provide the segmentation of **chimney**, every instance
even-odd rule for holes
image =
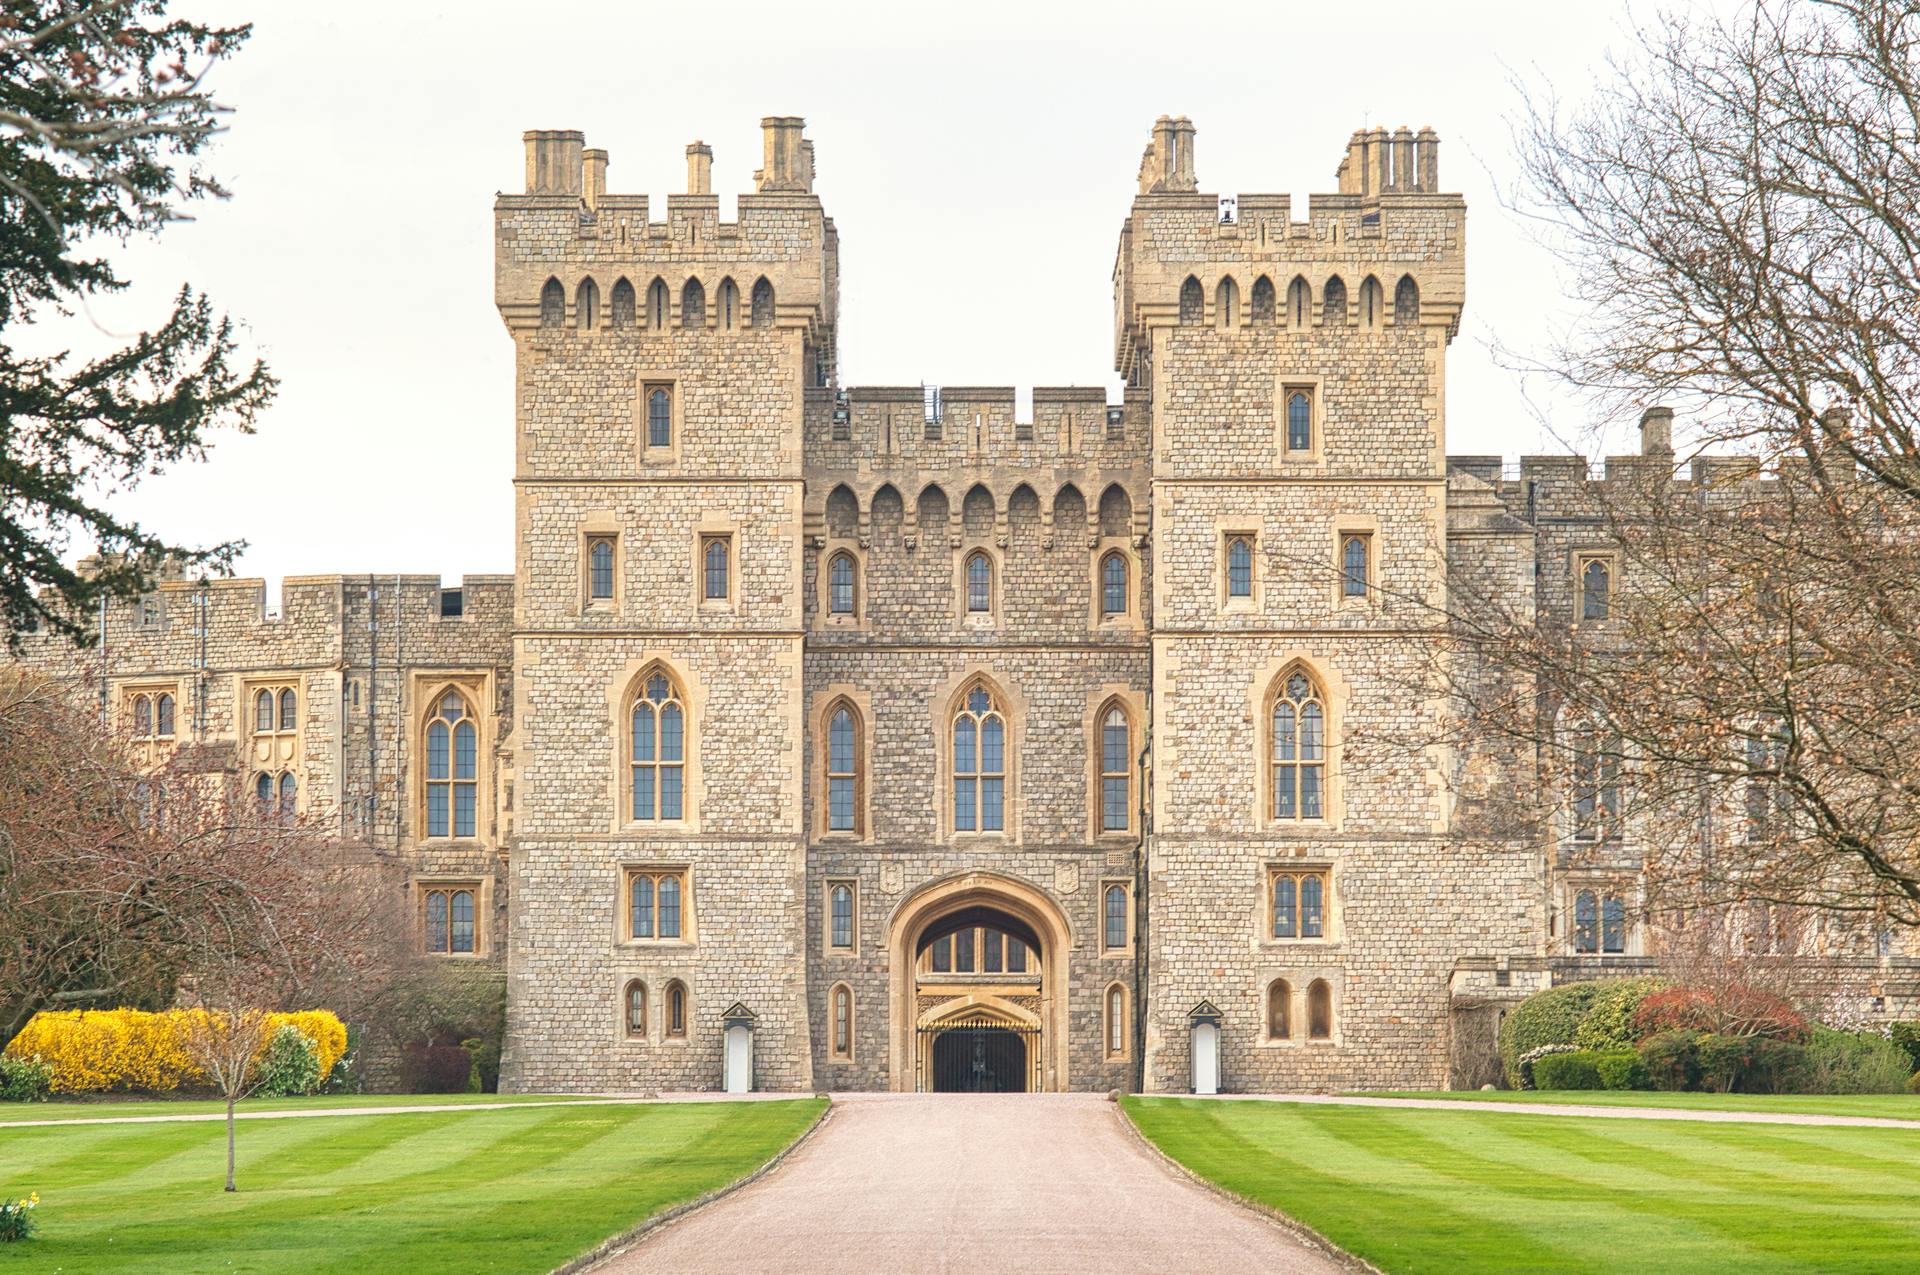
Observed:
[[[811,193],[815,176],[815,156],[814,143],[810,140],[803,138],[800,145],[802,181],[805,189]]]
[[[598,148],[591,148],[582,151],[585,202],[590,209],[596,208],[606,189],[606,171],[608,164],[608,151]]]
[[[1416,138],[1418,179],[1416,188],[1424,192],[1435,193],[1439,191],[1438,172],[1439,138],[1430,126],[1421,128]]]
[[[1196,130],[1188,117],[1182,116],[1173,120],[1174,138],[1176,146],[1175,183],[1172,188],[1180,191],[1191,192],[1197,190],[1197,180],[1195,170],[1194,139]]]
[[[576,130],[532,130],[523,134],[526,151],[526,194],[580,196],[582,192],[584,134]]]
[[[1390,169],[1390,160],[1387,131],[1383,128],[1376,128],[1367,134],[1367,173],[1364,194],[1376,197],[1388,188]]]
[[[706,195],[711,193],[712,149],[702,141],[697,140],[686,147],[687,167],[687,195]]]
[[[763,140],[763,167],[756,175],[756,189],[762,193],[779,192],[807,193],[811,189],[807,158],[803,153],[804,120],[800,117],[770,117],[762,118]]]
[[[1417,189],[1417,179],[1414,162],[1414,134],[1410,128],[1404,126],[1394,131],[1392,143],[1392,176],[1388,189],[1398,192],[1405,192]]]
[[[1365,165],[1365,132],[1357,130],[1351,134],[1345,154],[1336,171],[1339,194],[1361,194]]]
[[[1640,419],[1640,455],[1647,457],[1660,457],[1671,458],[1673,454],[1672,433],[1673,410],[1662,405],[1647,408]]]
[[[1147,176],[1147,192],[1163,192],[1174,188],[1176,167],[1177,137],[1175,124],[1171,117],[1162,114],[1154,123],[1152,134],[1150,171]]]

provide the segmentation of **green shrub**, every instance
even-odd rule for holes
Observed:
[[[1755,1038],[1730,1036],[1709,1033],[1699,1036],[1697,1049],[1700,1089],[1710,1092],[1729,1093],[1734,1091],[1753,1064]]]
[[[1909,1079],[1907,1083],[1907,1090],[1909,1093],[1920,1094],[1920,1071],[1916,1071]]]
[[[1604,1088],[1611,1090],[1644,1090],[1650,1088],[1647,1069],[1639,1053],[1631,1050],[1620,1050],[1597,1054],[1595,1065],[1596,1072]]]
[[[316,1091],[322,1079],[317,1047],[297,1028],[287,1023],[274,1032],[259,1060],[257,1094],[263,1097],[281,1097],[307,1095]]]
[[[1601,1056],[1588,1050],[1542,1056],[1533,1063],[1533,1074],[1536,1088],[1542,1090],[1597,1090],[1605,1088],[1596,1064]]]
[[[1658,980],[1650,978],[1626,978],[1603,983],[1577,1027],[1572,1042],[1584,1050],[1607,1051],[1632,1050],[1642,1035],[1634,1026],[1634,1015],[1645,998],[1662,986]]]
[[[1920,1074],[1920,1021],[1910,1021],[1892,1024],[1889,1030],[1892,1042],[1903,1050],[1908,1057],[1910,1073]]]
[[[50,1094],[54,1068],[37,1055],[30,1057],[18,1057],[0,1054],[0,1101],[46,1101]]]
[[[1748,1070],[1739,1078],[1738,1085],[1740,1092],[1770,1093],[1777,1094],[1823,1092],[1810,1083],[1808,1048],[1800,1043],[1761,1038],[1753,1042]]]
[[[472,1059],[472,1068],[468,1083],[468,1092],[483,1093],[497,1092],[500,1061],[500,1047],[497,1041],[475,1038],[470,1038],[460,1042],[462,1048],[468,1052]]]
[[[1649,1083],[1657,1090],[1675,1092],[1692,1090],[1698,1086],[1700,1073],[1698,1051],[1699,1033],[1683,1030],[1671,1030],[1654,1034],[1641,1041],[1639,1052],[1645,1067]]]
[[[1875,1031],[1846,1032],[1823,1027],[1815,1029],[1805,1051],[1805,1083],[1809,1092],[1838,1094],[1899,1093],[1907,1088],[1911,1059],[1902,1047]]]
[[[1509,1013],[1499,1029],[1499,1047],[1507,1084],[1514,1089],[1524,1087],[1520,1066],[1521,1056],[1543,1045],[1557,1044],[1572,1045],[1581,1020],[1605,984],[1594,982],[1580,982],[1546,989],[1529,997]]]

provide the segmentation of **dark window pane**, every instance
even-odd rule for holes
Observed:
[[[426,902],[427,936],[427,951],[432,952],[445,952],[448,948],[448,922],[447,897],[445,893],[436,891],[428,894]]]
[[[1252,555],[1250,542],[1243,538],[1234,538],[1229,545],[1229,597],[1250,597],[1252,577]]]
[[[659,921],[659,937],[667,940],[681,937],[681,887],[677,877],[667,876],[660,879],[658,889]]]
[[[456,953],[471,953],[476,950],[475,933],[474,898],[470,891],[455,891],[452,896],[452,917],[451,950]]]
[[[1300,934],[1304,938],[1320,938],[1323,933],[1322,900],[1322,879],[1315,874],[1302,878],[1300,886],[1301,922]]]
[[[1287,876],[1277,876],[1274,881],[1273,932],[1276,938],[1295,938],[1298,932],[1296,908],[1296,886],[1294,878]]]
[[[650,938],[654,936],[654,883],[652,878],[647,876],[636,876],[632,879],[630,903],[630,935],[635,938]]]
[[[1599,943],[1597,907],[1595,895],[1590,891],[1582,891],[1576,896],[1575,919],[1575,952],[1584,953],[1598,952]]]

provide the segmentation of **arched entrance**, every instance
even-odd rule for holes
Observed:
[[[891,1076],[896,1091],[1014,1092],[1064,1089],[1067,1083],[1065,956],[1071,941],[1065,918],[1047,895],[1029,884],[995,873],[971,873],[928,884],[900,904],[888,929],[892,1013]]]

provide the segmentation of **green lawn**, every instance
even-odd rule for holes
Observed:
[[[1534,1103],[1709,1110],[1740,1112],[1773,1112],[1920,1120],[1920,1095],[1777,1095],[1650,1092],[1642,1091],[1555,1091],[1432,1091],[1368,1092],[1351,1095],[1363,1097],[1437,1099],[1500,1103]]]
[[[663,1209],[733,1181],[772,1157],[820,1116],[824,1101],[789,1101],[611,1106],[552,1105],[526,1109],[255,1121],[239,1125],[239,1193],[223,1193],[225,1122],[100,1126],[79,1122],[51,1128],[0,1130],[0,1196],[40,1192],[39,1234],[27,1243],[0,1245],[0,1275],[22,1272],[406,1272],[545,1272]]]
[[[1123,1106],[1143,1132],[1168,1154],[1232,1192],[1282,1211],[1390,1272],[1565,1271],[1621,1272],[1913,1271],[1920,1251],[1920,1131],[1577,1118],[1249,1101],[1220,1102],[1130,1097]]]
[[[350,1094],[244,1100],[239,1106],[240,1112],[306,1110],[423,1105],[489,1105],[499,1103],[541,1103],[586,1101],[590,1095],[528,1095],[477,1093],[452,1094]],[[194,1098],[177,1100],[127,1099],[26,1103],[0,1103],[0,1124],[17,1121],[118,1118],[129,1116],[179,1115],[225,1113],[223,1101]]]

